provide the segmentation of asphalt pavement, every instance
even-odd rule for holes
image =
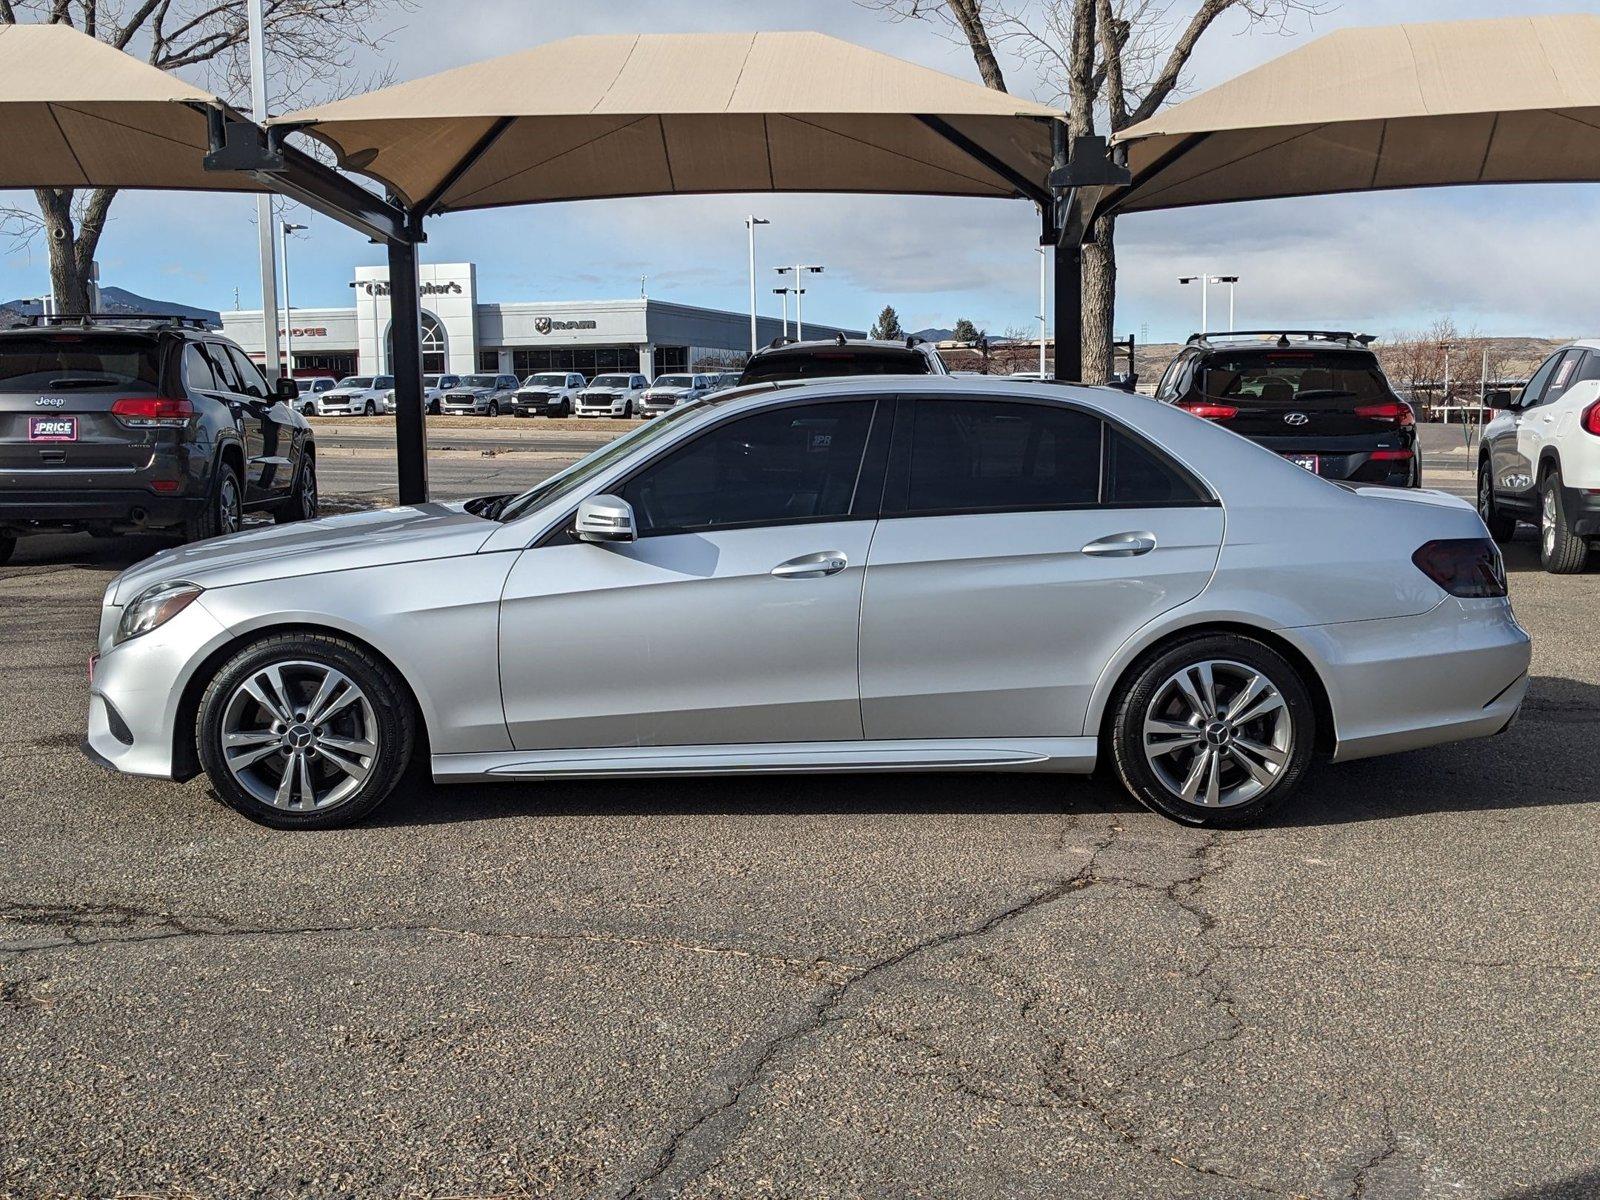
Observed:
[[[1182,829],[1133,806],[1109,783],[1042,776],[947,775],[561,783],[445,788],[417,780],[361,829],[288,835],[254,826],[211,799],[203,780],[180,786],[107,775],[79,756],[97,601],[110,576],[158,543],[34,538],[0,581],[0,1196],[625,1197],[1586,1197],[1600,1194],[1600,923],[1600,788],[1593,767],[1600,722],[1599,576],[1544,576],[1526,534],[1508,553],[1515,610],[1535,638],[1534,683],[1520,722],[1499,738],[1323,769],[1269,826],[1215,835]],[[482,446],[435,455],[436,487],[484,491],[546,472],[570,447],[481,455]],[[377,496],[381,451],[324,457],[323,488],[347,497]],[[1470,458],[1439,467],[1470,488]]]

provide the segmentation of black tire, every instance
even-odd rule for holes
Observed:
[[[516,408],[514,411],[514,416],[518,419],[528,418],[531,414],[526,410],[521,408]]]
[[[429,402],[426,408],[426,412],[431,415],[437,415],[441,412],[439,401],[435,400]]]
[[[303,454],[299,472],[290,497],[274,511],[275,523],[282,524],[315,519],[318,514],[319,503],[314,455]]]
[[[185,542],[193,542],[237,532],[243,527],[243,490],[238,474],[231,464],[224,460],[218,462],[206,502],[185,517],[182,531]]]
[[[493,399],[488,403],[487,416],[492,417],[498,417],[500,412],[500,407],[498,401]]]
[[[11,558],[14,552],[16,544],[16,537],[8,535],[0,535],[0,565],[5,565]]]
[[[1565,510],[1560,469],[1554,466],[1542,479],[1540,487],[1540,548],[1541,564],[1547,572],[1555,574],[1577,574],[1584,571],[1588,563],[1589,545],[1586,539],[1573,532]]]
[[[417,732],[416,718],[408,693],[391,667],[370,651],[335,636],[306,633],[272,634],[240,650],[218,670],[205,690],[199,706],[196,732],[199,760],[220,800],[254,821],[277,829],[324,829],[352,824],[370,813],[391,794],[408,766]],[[257,796],[235,776],[222,755],[222,741],[228,706],[242,683],[270,667],[294,663],[330,667],[344,674],[365,696],[374,726],[376,748],[364,779],[350,794],[322,808],[280,808]],[[304,703],[309,684],[295,685],[293,667],[282,675],[291,689],[299,685],[300,693],[289,698]],[[277,768],[274,753],[256,770],[267,776]],[[342,776],[327,762],[309,769],[327,772],[333,780]]]
[[[375,406],[372,400],[368,399],[363,406],[362,415],[370,417],[375,415]]]
[[[1510,543],[1514,538],[1517,522],[1515,516],[1500,511],[1494,499],[1492,471],[1490,461],[1486,458],[1480,461],[1478,473],[1478,511],[1493,540],[1500,544]]]
[[[1131,667],[1113,698],[1103,747],[1123,785],[1138,802],[1178,822],[1194,826],[1231,827],[1255,822],[1295,791],[1312,761],[1317,734],[1315,709],[1305,683],[1294,666],[1272,648],[1251,638],[1232,634],[1197,634],[1152,652]],[[1214,807],[1188,800],[1154,768],[1145,748],[1145,723],[1153,704],[1160,709],[1163,698],[1174,694],[1169,685],[1185,668],[1207,663],[1224,667],[1215,694],[1225,719],[1194,725],[1196,733],[1204,733],[1190,755],[1187,745],[1157,757],[1171,764],[1172,776],[1209,778],[1200,758],[1214,753],[1220,766],[1218,794],[1223,800],[1236,786],[1247,791],[1250,774],[1229,746],[1256,746],[1274,726],[1280,733],[1271,739],[1283,761],[1269,772],[1267,758],[1253,760],[1271,779],[1252,794],[1242,795],[1237,803]],[[1287,715],[1287,725],[1280,724],[1276,709],[1245,720],[1236,733],[1226,719],[1226,706],[1241,696],[1242,688],[1227,692],[1228,680],[1249,673],[1258,674],[1275,688]],[[1212,750],[1211,730],[1217,726],[1229,726],[1215,734],[1223,748]]]

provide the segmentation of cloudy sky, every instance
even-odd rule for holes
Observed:
[[[1199,271],[1239,275],[1238,323],[1353,327],[1383,333],[1420,326],[1442,314],[1489,333],[1561,336],[1597,332],[1600,188],[1591,185],[1452,189],[1276,201],[1133,216],[1119,224],[1119,329],[1166,341],[1198,326],[1199,297],[1175,277]],[[481,300],[588,299],[637,295],[643,274],[650,295],[741,310],[747,302],[744,215],[752,211],[771,220],[759,248],[761,267],[799,260],[827,264],[807,298],[817,319],[865,327],[885,303],[894,304],[907,328],[952,324],[962,316],[994,331],[1030,324],[1037,309],[1036,216],[1028,202],[885,197],[731,196],[588,202],[455,215],[431,221],[426,260],[477,262]],[[402,80],[577,33],[817,29],[974,80],[970,54],[923,23],[896,24],[849,0],[422,0],[400,14],[383,62]],[[259,302],[252,200],[214,195],[124,193],[101,246],[102,280],[148,295],[215,308]],[[1598,0],[1346,0],[1281,35],[1244,32],[1241,22],[1220,21],[1195,56],[1191,85],[1203,89],[1336,26],[1522,13],[1600,11]],[[346,305],[354,266],[379,261],[374,247],[332,222],[311,217],[312,230],[291,243],[295,304]],[[44,252],[0,254],[0,297],[36,295],[48,287]],[[1038,92],[1027,68],[1006,62],[1012,90]],[[1174,0],[1174,13],[1192,9],[1192,0]]]

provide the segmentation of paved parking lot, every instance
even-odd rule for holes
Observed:
[[[1135,808],[1108,784],[1031,775],[566,783],[448,790],[417,780],[366,828],[289,836],[255,827],[209,799],[203,781],[178,788],[105,775],[78,756],[97,602],[108,579],[154,543],[35,539],[0,574],[0,1089],[0,1195],[309,1196],[1576,1197],[1600,1194],[1600,923],[1600,786],[1593,767],[1600,728],[1600,573],[1561,579],[1539,573],[1530,540],[1510,549],[1514,603],[1535,638],[1534,684],[1520,723],[1493,740],[1323,770],[1273,826],[1215,836],[1182,829]],[[444,495],[536,477],[581,449],[570,447],[440,451],[433,478]],[[386,461],[359,438],[322,462],[323,487],[357,504],[381,492]],[[1429,481],[1469,490],[1469,461],[1437,450]]]

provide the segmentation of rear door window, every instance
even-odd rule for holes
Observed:
[[[155,389],[160,378],[156,341],[146,338],[64,332],[47,334],[0,337],[0,390],[54,392],[111,387],[141,386]]]
[[[1117,428],[1108,425],[1106,429],[1103,495],[1103,504],[1114,507],[1145,507],[1203,503],[1206,499],[1192,482],[1152,450]]]
[[[1524,409],[1536,405],[1563,355],[1558,352],[1547,359],[1533,376],[1522,392],[1517,406]]]
[[[1090,414],[1062,406],[992,401],[918,399],[902,403],[893,458],[902,467],[895,487],[902,494],[885,505],[905,515],[950,512],[1020,511],[1091,506],[1099,501],[1102,422]]]
[[[234,366],[241,385],[242,393],[257,399],[265,400],[270,398],[271,394],[263,374],[237,346],[217,347],[223,350]]]
[[[211,364],[198,345],[190,344],[185,347],[183,357],[185,380],[187,387],[192,390],[207,391],[221,390]]]
[[[1540,404],[1547,404],[1559,399],[1576,380],[1577,370],[1584,356],[1584,351],[1580,349],[1570,349],[1563,354],[1552,373],[1541,397],[1536,402]]]

